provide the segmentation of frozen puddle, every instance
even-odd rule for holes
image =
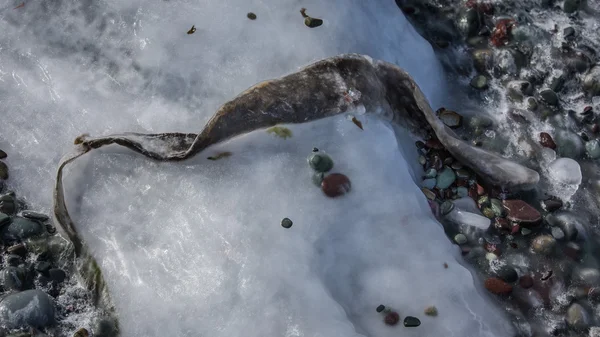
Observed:
[[[121,319],[122,335],[126,337],[201,336],[486,336],[511,336],[512,326],[473,282],[470,272],[458,263],[460,256],[458,249],[448,241],[413,178],[419,175],[415,147],[409,138],[398,140],[388,125],[376,119],[359,116],[366,130],[362,131],[343,116],[290,127],[294,136],[285,140],[261,130],[208,149],[190,161],[181,163],[156,163],[128,151],[110,147],[85,156],[68,170],[65,188],[73,217],[102,267]],[[352,182],[352,192],[340,198],[330,200],[312,183],[306,159],[314,146],[331,155],[335,162],[334,172],[346,174]],[[402,320],[406,315],[418,316],[422,322],[419,328],[388,327],[375,309],[381,303],[398,310]],[[222,151],[231,151],[233,156],[211,162],[205,158]],[[438,317],[424,316],[423,309],[434,304],[440,312]],[[287,216],[295,222],[290,229],[283,228],[279,222]]]

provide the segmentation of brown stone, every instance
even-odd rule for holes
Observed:
[[[534,282],[533,278],[529,275],[523,275],[519,280],[519,284],[522,288],[527,289],[532,287]]]
[[[525,202],[521,200],[504,200],[503,205],[507,212],[507,218],[512,221],[521,224],[522,227],[532,226],[538,224],[541,220],[541,216],[540,212]]]
[[[556,144],[550,135],[551,134],[549,134],[545,132],[541,132],[539,136],[539,141],[542,146],[553,149],[556,149]]]
[[[542,201],[542,205],[545,210],[549,212],[552,212],[557,210],[560,209],[563,205],[562,201],[560,199],[556,199],[552,198],[550,199],[549,199]]]
[[[426,147],[431,148],[429,149],[441,150],[444,148],[440,141],[437,139],[433,139],[433,138],[426,141]]]
[[[503,231],[511,231],[512,227],[510,223],[507,219],[503,218],[495,218],[494,225],[496,229]]]
[[[485,282],[484,284],[486,289],[490,292],[497,295],[509,295],[512,291],[512,286],[498,278],[488,278]]]
[[[13,254],[18,255],[22,257],[25,257],[27,254],[27,250],[24,244],[22,243],[21,243],[8,247],[7,251],[9,254]]]
[[[347,193],[351,190],[351,185],[350,181],[348,177],[342,174],[338,173],[334,173],[326,176],[323,180],[321,184],[322,190],[327,196],[332,198],[337,197],[343,195]]]

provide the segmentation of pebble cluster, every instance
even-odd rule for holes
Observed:
[[[0,242],[2,249],[0,256],[0,336],[13,337],[71,336],[82,337],[90,336],[88,329],[74,325],[78,317],[89,316],[95,310],[88,292],[78,285],[73,276],[73,253],[71,244],[58,233],[47,215],[30,210],[25,202],[17,197],[13,191],[4,191],[4,182],[8,177],[8,166],[0,160]],[[92,330],[95,336],[110,337],[115,336],[115,328],[99,316]],[[0,149],[0,159],[4,159],[8,156]]]
[[[475,266],[480,283],[505,309],[512,318],[520,336],[600,336],[600,264],[597,257],[600,246],[598,231],[600,171],[597,162],[600,157],[600,128],[597,115],[600,110],[600,43],[596,31],[600,16],[600,3],[592,1],[566,0],[517,1],[445,0],[396,0],[397,4],[417,29],[432,45],[455,84],[466,83],[457,92],[466,101],[478,103],[480,110],[489,112],[463,115],[444,108],[438,110],[439,118],[465,140],[479,146],[508,154],[540,172],[542,179],[538,187],[530,192],[507,191],[495,186],[488,186],[473,172],[461,165],[433,138],[416,144],[423,170],[422,189],[452,242],[458,246],[467,262]]]

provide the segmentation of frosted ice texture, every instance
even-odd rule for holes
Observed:
[[[510,328],[503,316],[476,290],[470,273],[455,261],[460,256],[431,215],[426,201],[413,181],[416,160],[410,140],[398,142],[386,127],[375,121],[363,121],[364,132],[343,118],[294,127],[294,138],[284,141],[259,132],[219,146],[235,155],[215,163],[199,159],[177,164],[151,162],[124,150],[103,150],[74,165],[66,185],[70,209],[102,266],[122,320],[123,337],[178,336],[395,336],[399,333],[408,336],[510,336]],[[446,100],[442,72],[429,45],[415,32],[392,1],[220,1],[77,1],[29,2],[21,9],[5,8],[0,14],[0,148],[8,152],[12,186],[37,209],[49,211],[56,163],[77,135],[86,132],[97,135],[127,131],[148,132],[198,132],[219,105],[257,82],[289,73],[318,59],[346,52],[359,52],[400,65],[409,71],[436,109]],[[334,157],[337,171],[349,175],[354,192],[340,200],[328,200],[310,182],[305,159],[312,146],[322,147]],[[387,328],[374,309],[380,302],[398,309],[401,315],[421,316],[423,325],[417,329]],[[305,6],[309,15],[326,20],[322,28],[306,28],[298,10]],[[441,315],[435,319],[420,314],[427,305],[436,305]],[[292,218],[294,226],[287,230],[278,225],[282,217]],[[248,11],[257,13],[257,21],[245,19]],[[197,28],[195,35],[184,34],[194,24]],[[398,143],[407,147],[398,152]]]

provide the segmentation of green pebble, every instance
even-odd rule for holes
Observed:
[[[464,234],[460,233],[454,236],[454,241],[459,245],[463,245],[467,243],[467,238]]]
[[[486,77],[482,75],[478,75],[472,79],[470,83],[471,86],[476,89],[480,90],[484,90],[488,88],[488,81]]]
[[[435,168],[431,168],[426,171],[425,170],[424,177],[427,178],[435,178],[437,174],[437,172]]]
[[[307,27],[314,28],[321,26],[323,24],[323,20],[316,18],[306,17],[304,22]]]
[[[491,207],[491,208],[493,212],[496,217],[502,217],[504,214],[505,213],[503,205],[501,200],[493,198],[490,199]]]
[[[588,155],[591,159],[596,159],[600,158],[600,144],[598,140],[594,139],[595,140],[588,141],[585,145],[586,150]]]
[[[491,219],[495,217],[494,211],[490,208],[488,207],[484,207],[482,210],[483,215],[486,217]]]
[[[332,159],[327,155],[321,152],[313,153],[308,157],[308,162],[312,169],[318,172],[327,172],[333,168],[334,164]]]
[[[405,327],[417,327],[421,325],[421,321],[418,318],[410,316],[406,316],[403,323]]]
[[[436,187],[439,189],[445,189],[449,187],[454,183],[456,179],[456,175],[454,171],[449,167],[446,166],[438,175],[436,178]]]

